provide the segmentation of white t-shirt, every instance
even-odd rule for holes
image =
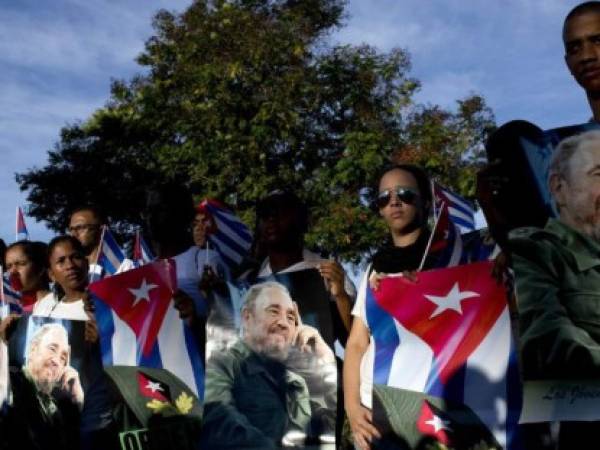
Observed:
[[[362,357],[360,367],[360,395],[361,403],[367,408],[372,409],[372,394],[373,382],[374,362],[375,346],[368,326],[366,308],[366,291],[371,265],[369,265],[364,273],[360,283],[356,301],[352,310],[352,315],[363,322],[364,326],[369,330],[369,344],[365,352]]]
[[[303,249],[302,261],[294,264],[276,273],[281,274],[316,268],[320,263],[330,261],[323,258],[319,255],[306,249]],[[347,275],[345,275],[344,284],[344,289],[348,295],[353,301],[356,296],[356,290],[354,285]],[[263,262],[259,271],[258,277],[265,277],[269,276],[273,273],[270,264],[268,256]]]
[[[73,302],[62,302],[51,292],[35,303],[33,308],[32,315],[36,316],[49,317],[61,319],[76,320],[88,320],[88,316],[84,308],[84,303],[82,299],[77,300]]]

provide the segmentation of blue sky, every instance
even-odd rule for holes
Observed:
[[[554,0],[349,0],[345,26],[330,36],[331,43],[368,43],[383,51],[396,47],[408,48],[413,62],[412,75],[423,82],[417,100],[453,108],[456,100],[473,92],[483,95],[495,114],[498,124],[514,119],[525,119],[547,128],[587,121],[590,115],[584,94],[572,80],[564,64],[561,37],[562,19],[578,1]],[[151,33],[151,18],[159,8],[181,11],[191,2],[187,0],[1,0],[0,5],[0,149],[4,163],[0,186],[0,236],[8,242],[14,240],[14,213],[16,205],[25,203],[25,194],[19,192],[13,173],[46,164],[46,151],[57,142],[60,128],[66,124],[85,119],[96,109],[103,106],[108,97],[111,78],[128,78],[140,70],[133,60]],[[31,239],[47,240],[52,234],[43,226],[26,217]]]

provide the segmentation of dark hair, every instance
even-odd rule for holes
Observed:
[[[102,225],[107,224],[107,217],[105,213],[98,207],[94,205],[81,205],[72,210],[69,215],[69,220],[75,214],[81,212],[88,211],[92,213],[100,223]]]
[[[600,14],[600,1],[587,1],[576,6],[569,12],[565,18],[563,26],[563,36],[566,26],[567,22],[573,18],[573,17],[583,15],[589,13],[596,13]]]
[[[60,244],[68,242],[72,245],[72,247],[83,255],[86,255],[83,247],[79,240],[74,237],[70,235],[61,235],[57,236],[50,241],[47,247],[47,252],[46,256],[47,262],[48,267],[50,267],[50,258],[56,246]]]
[[[395,164],[384,167],[377,178],[377,184],[374,190],[374,197],[376,197],[379,189],[379,184],[384,175],[394,170],[401,170],[410,173],[415,179],[417,183],[417,186],[421,200],[421,211],[424,222],[426,220],[430,213],[432,202],[432,193],[431,182],[429,177],[424,170],[417,166],[410,164]],[[374,202],[375,198],[373,198],[373,209],[377,209]]]
[[[260,219],[267,217],[269,213],[273,212],[279,209],[287,211],[294,211],[296,214],[298,227],[302,234],[306,233],[308,229],[309,215],[308,209],[306,205],[293,191],[284,189],[279,189],[272,191],[258,202],[256,208],[257,224]]]

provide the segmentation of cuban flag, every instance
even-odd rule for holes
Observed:
[[[25,240],[29,240],[29,236],[27,228],[25,223],[23,211],[22,211],[21,207],[17,207],[16,214],[16,241]]]
[[[450,191],[442,186],[437,182],[433,182],[434,207],[435,209],[435,205],[443,203],[448,210],[449,220],[458,227],[461,233],[469,232],[475,230],[475,210],[470,202],[457,194]]]
[[[177,289],[175,263],[171,260],[159,260],[135,269],[112,276],[91,284],[89,288],[95,302],[95,314],[100,336],[103,366],[122,365],[167,369],[180,379],[201,399],[203,395],[203,362],[192,330],[180,319],[178,311],[174,308],[173,296]]]
[[[424,255],[419,269],[422,269],[425,263],[426,257],[433,258],[430,265],[437,268],[448,267],[453,267],[465,262],[466,256],[460,231],[456,224],[450,218],[448,205],[444,199],[435,197],[434,212],[436,219],[427,249]]]
[[[135,265],[138,267],[151,262],[155,259],[155,257],[150,247],[143,238],[139,230],[136,231],[136,232],[132,258]]]
[[[252,234],[246,225],[226,207],[221,203],[216,200],[210,199],[206,199],[199,205],[199,210],[212,218],[214,222],[214,227],[208,232],[208,240],[212,244],[223,260],[231,269],[240,264],[249,251],[252,244]]]
[[[2,306],[0,309],[0,318],[5,317],[11,313],[15,313],[19,314],[23,313],[22,296],[20,292],[11,286],[11,280],[8,273],[2,272],[0,279],[1,288],[0,291]]]
[[[503,448],[517,448],[520,442],[517,436],[517,427],[521,406],[521,396],[515,344],[511,331],[506,288],[491,277],[493,262],[485,261],[455,267],[418,273],[416,282],[403,277],[387,277],[382,280],[376,293],[367,287],[366,309],[367,320],[375,346],[373,383],[413,392],[450,402],[465,405],[492,434]],[[433,433],[448,437],[450,430],[444,427],[444,419],[441,414],[419,422],[419,417],[414,417],[413,426],[424,429],[429,421]]]
[[[97,260],[97,264],[101,269],[100,275],[96,272],[92,274],[92,280],[94,281],[107,275],[110,276],[118,272],[119,268],[125,259],[125,256],[123,251],[110,231],[108,227],[104,224],[102,231],[98,256]]]

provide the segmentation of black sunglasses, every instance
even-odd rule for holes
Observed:
[[[403,203],[411,205],[414,205],[419,195],[416,191],[410,188],[402,187],[395,187],[397,188],[382,190],[378,195],[376,199],[376,204],[379,209],[381,209],[388,205],[392,199],[392,195],[396,194],[394,195]]]

